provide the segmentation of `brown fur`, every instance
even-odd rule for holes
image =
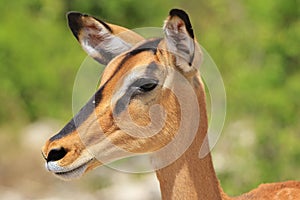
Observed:
[[[69,166],[76,161],[83,159],[79,156],[85,153],[87,147],[99,144],[105,151],[105,147],[101,146],[104,140],[97,133],[100,126],[104,136],[115,145],[131,153],[139,153],[154,152],[162,148],[175,138],[181,122],[181,114],[180,105],[176,96],[171,90],[160,86],[152,93],[133,99],[128,106],[128,112],[134,123],[144,127],[151,124],[150,107],[156,104],[162,105],[166,112],[166,119],[160,131],[156,135],[145,137],[135,137],[120,128],[121,124],[133,129],[130,124],[124,122],[126,117],[124,113],[120,113],[116,119],[113,115],[114,104],[111,104],[115,92],[119,90],[124,81],[124,77],[138,66],[146,66],[153,62],[157,64],[160,69],[159,78],[166,80],[171,68],[182,74],[192,87],[197,97],[200,113],[190,113],[191,120],[198,115],[200,121],[196,135],[191,144],[181,156],[172,163],[156,171],[162,194],[162,199],[189,200],[197,199],[212,200],[246,199],[253,200],[279,200],[300,199],[300,183],[295,181],[262,185],[250,192],[235,198],[228,197],[222,190],[214,170],[210,153],[200,160],[198,154],[202,145],[209,151],[207,135],[208,123],[204,87],[198,69],[201,62],[201,50],[195,41],[197,55],[193,52],[194,63],[190,66],[180,57],[169,53],[167,42],[173,42],[167,38],[159,43],[156,55],[151,51],[143,51],[122,62],[126,54],[121,54],[109,63],[103,74],[100,85],[102,89],[102,98],[92,114],[74,131],[58,139],[47,141],[43,149],[43,153],[46,158],[52,149],[64,148],[67,152],[65,156],[56,162],[61,166]],[[120,38],[135,44],[141,40],[134,32],[128,32],[125,28],[110,24],[106,24],[112,29],[112,35],[121,34]],[[165,28],[177,31],[188,36],[184,23],[179,16],[174,16],[167,19]],[[159,161],[176,154],[181,147],[181,141],[172,146],[170,151],[159,153],[152,158]],[[93,17],[82,16],[78,19],[81,27],[88,26],[97,32],[98,23]],[[86,172],[103,164],[94,158],[88,165]],[[182,86],[179,80],[171,80],[172,85]],[[191,131],[192,127],[188,127],[185,131],[187,139]],[[103,37],[97,36],[94,41],[101,43]],[[80,38],[80,34],[83,29],[78,32]],[[189,97],[185,97],[188,103]],[[126,34],[122,35],[125,30]]]
[[[236,198],[234,199],[237,200],[287,200],[296,200],[300,199],[300,182],[294,181],[287,181],[285,182],[275,183],[261,184],[258,188],[251,191]]]

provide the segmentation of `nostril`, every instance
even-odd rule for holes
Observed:
[[[47,162],[60,160],[61,159],[67,154],[67,151],[63,148],[59,148],[55,149],[52,149],[49,153],[47,158]]]

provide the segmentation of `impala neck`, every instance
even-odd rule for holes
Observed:
[[[199,151],[204,141],[209,152],[209,146],[206,137],[208,126],[205,98],[205,93],[199,78],[200,85],[199,83],[194,87],[198,94],[197,93],[200,111],[200,124],[196,135],[192,143],[182,156],[174,162],[166,167],[158,170],[155,172],[160,183],[161,194],[163,200],[175,199],[200,200],[214,200],[225,199],[227,198],[220,187],[219,183],[214,170],[210,153],[209,153],[203,158],[199,159]]]

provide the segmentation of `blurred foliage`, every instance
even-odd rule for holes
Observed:
[[[81,49],[66,26],[65,13],[72,10],[88,13],[110,22],[131,28],[136,28],[146,26],[160,27],[170,8],[179,6],[189,12],[199,42],[207,49],[219,67],[227,89],[228,107],[227,124],[234,120],[246,118],[251,121],[256,134],[257,142],[253,152],[248,152],[255,155],[255,159],[250,161],[256,172],[256,176],[242,176],[246,178],[242,181],[239,175],[232,172],[223,172],[219,174],[224,189],[231,194],[235,195],[253,188],[260,182],[267,182],[280,180],[300,178],[300,146],[298,142],[300,138],[300,83],[299,53],[300,49],[300,30],[299,5],[297,0],[267,0],[263,1],[255,0],[249,1],[225,0],[203,1],[193,0],[185,1],[175,0],[159,1],[117,0],[108,1],[100,0],[95,1],[63,0],[21,0],[15,1],[1,0],[0,5],[1,16],[0,23],[0,91],[0,97],[2,105],[0,111],[0,124],[22,124],[34,121],[40,118],[50,117],[66,120],[72,115],[71,99],[73,82],[78,68],[86,55]],[[248,169],[243,169],[246,174]]]

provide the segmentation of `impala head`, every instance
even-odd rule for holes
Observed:
[[[188,110],[189,121],[199,121],[198,112],[193,117],[193,111],[198,109],[198,102],[196,108],[190,105],[195,102],[194,90],[202,87],[198,69],[201,62],[201,51],[199,45],[194,39],[194,34],[188,16],[184,11],[173,9],[164,24],[164,37],[159,39],[152,39],[146,40],[137,34],[124,28],[103,22],[93,17],[72,12],[68,14],[69,25],[74,35],[87,53],[106,67],[101,78],[99,89],[79,112],[59,133],[48,140],[42,150],[46,163],[47,169],[62,178],[67,179],[79,177],[87,171],[105,163],[134,154],[154,152],[164,147],[174,139],[182,127],[183,106]],[[177,97],[179,92],[182,97]],[[187,129],[187,125],[182,128]]]

